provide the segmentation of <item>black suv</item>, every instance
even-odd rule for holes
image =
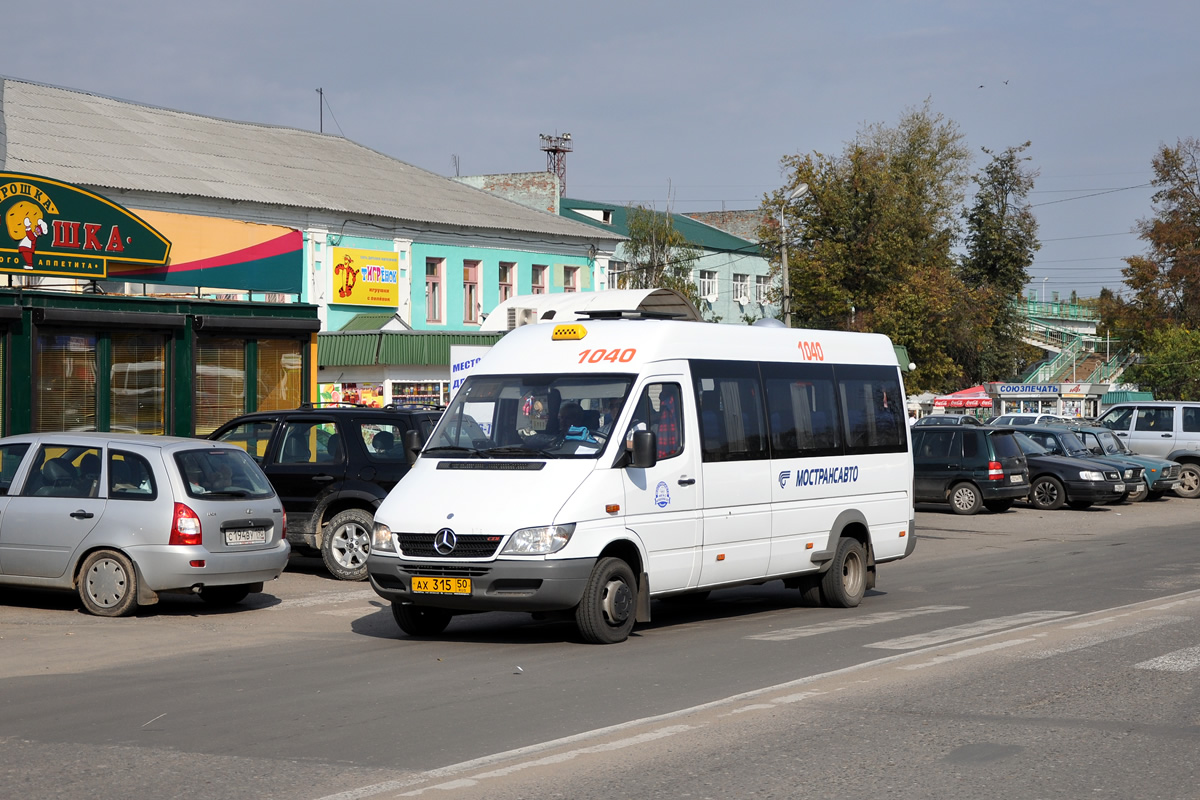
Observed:
[[[327,407],[306,406],[296,409],[252,413],[235,418],[212,433],[209,438],[242,446],[261,466],[282,500],[287,516],[287,538],[297,552],[319,552],[327,568],[335,577],[345,580],[364,580],[375,510],[410,467],[403,444],[405,432],[415,430],[423,443],[438,420],[443,409],[433,406],[390,406],[382,408],[338,404]]]
[[[915,501],[948,502],[956,514],[976,514],[982,506],[992,511],[1005,511],[1018,499],[1025,497],[1029,490],[1028,472],[1025,459],[1011,429],[969,425],[952,427],[932,426],[912,429]]]

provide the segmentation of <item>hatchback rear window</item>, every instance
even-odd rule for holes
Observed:
[[[270,497],[275,493],[264,473],[246,452],[241,450],[208,448],[178,452],[174,457],[183,477],[188,494],[193,497],[214,500]]]
[[[997,458],[1017,458],[1021,457],[1022,453],[1015,440],[1015,436],[1011,434],[997,433],[993,433],[991,437],[994,453]]]

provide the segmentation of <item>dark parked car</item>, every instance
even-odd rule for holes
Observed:
[[[919,426],[923,427],[930,426],[957,425],[982,425],[981,421],[972,415],[966,414],[933,414],[922,417],[913,423],[914,427]]]
[[[1109,503],[1120,499],[1127,489],[1125,483],[1116,467],[1085,459],[1053,454],[1023,433],[1014,431],[1016,439],[1028,462],[1030,478],[1029,500],[1034,507],[1044,510],[1057,510],[1065,504],[1074,509],[1085,509],[1096,503]]]
[[[914,476],[915,500],[929,502],[948,502],[956,514],[976,514],[981,506],[997,512],[1009,509],[1015,500],[1026,496],[1029,488],[1026,460],[1011,429],[969,426],[931,427],[913,430]]]
[[[1180,487],[1182,483],[1182,465],[1175,461],[1134,453],[1114,431],[1104,427],[1079,425],[1070,427],[1091,451],[1109,460],[1118,460],[1142,467],[1144,471],[1140,498],[1131,494],[1130,499],[1160,498]]]
[[[1090,449],[1078,434],[1064,426],[1044,424],[1043,425],[1013,426],[1015,430],[1024,434],[1047,450],[1050,454],[1091,460],[1095,467],[1107,471],[1116,470],[1126,486],[1120,501],[1128,499],[1139,500],[1144,497],[1144,468],[1137,463],[1119,458],[1109,458]]]
[[[441,415],[441,408],[429,406],[391,406],[384,408],[339,405],[253,413],[238,417],[217,429],[208,437],[243,447],[260,465],[282,500],[288,516],[287,538],[297,552],[319,552],[328,570],[340,580],[364,580],[375,511],[392,487],[409,471],[409,461],[403,445],[405,432],[415,430],[423,443]]]

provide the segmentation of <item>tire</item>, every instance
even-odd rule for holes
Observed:
[[[444,609],[407,604],[403,604],[393,601],[392,606],[393,617],[402,631],[410,636],[417,637],[425,637],[438,635],[446,629],[452,617],[452,613]]]
[[[1008,510],[1014,505],[1014,500],[1010,498],[984,500],[984,506],[990,511],[994,513],[1000,513]]]
[[[598,560],[589,578],[581,600],[575,611],[576,624],[585,641],[594,644],[608,644],[619,643],[627,638],[635,622],[637,586],[633,571],[625,561],[612,557],[605,557]]]
[[[1200,465],[1192,463],[1183,463],[1181,466],[1181,481],[1178,487],[1174,491],[1178,496],[1189,499],[1194,499],[1200,497]]]
[[[1147,499],[1149,494],[1148,487],[1145,481],[1139,481],[1136,490],[1132,490],[1126,494],[1126,498],[1127,502],[1132,503],[1141,502]]]
[[[1076,510],[1083,510],[1089,508],[1093,505],[1093,501],[1068,501],[1067,504],[1069,508]]]
[[[108,617],[118,617],[130,614],[137,606],[137,575],[132,563],[123,553],[112,550],[100,550],[89,555],[82,564],[78,577],[78,592],[85,610],[94,615]]]
[[[216,607],[226,607],[235,605],[243,601],[251,593],[251,585],[241,585],[215,586],[203,588],[200,592],[201,599],[207,604]]]
[[[822,576],[818,574],[801,576],[798,580],[799,584],[798,587],[800,594],[802,603],[807,606],[818,607],[825,605],[825,601],[821,593],[821,586]]]
[[[1041,510],[1056,510],[1061,508],[1066,500],[1065,490],[1061,482],[1052,476],[1041,476],[1034,480],[1031,486],[1029,498],[1033,506]]]
[[[951,488],[949,496],[950,506],[954,513],[961,515],[974,515],[978,512],[982,504],[982,497],[978,488],[969,483],[958,483]]]
[[[373,524],[373,515],[361,509],[347,509],[334,516],[326,527],[322,540],[321,553],[322,559],[329,572],[339,580],[361,581],[367,578],[367,561]]]
[[[857,607],[861,601],[866,590],[867,578],[866,552],[860,543],[851,538],[840,538],[833,561],[828,571],[823,574],[820,585],[822,596],[828,606],[840,608],[850,608]]]

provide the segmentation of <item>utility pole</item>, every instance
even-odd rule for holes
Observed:
[[[323,134],[323,88],[317,88],[316,91],[319,96],[319,119],[320,123],[319,128],[319,132]]]
[[[791,201],[803,195],[809,191],[808,183],[801,183],[787,198],[781,205],[780,214],[781,242],[781,265],[782,287],[781,310],[783,314],[785,327],[791,328],[790,282],[788,265],[787,242],[786,207]]]

